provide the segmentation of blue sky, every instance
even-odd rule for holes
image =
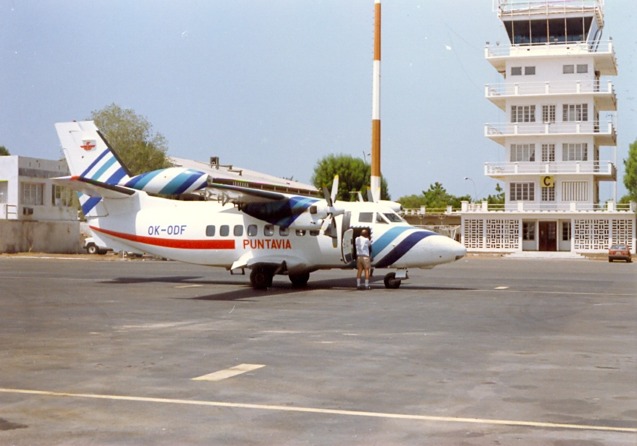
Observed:
[[[0,141],[12,154],[53,159],[62,157],[53,124],[60,121],[87,119],[92,111],[113,103],[145,116],[168,141],[169,155],[203,161],[214,155],[226,163],[308,183],[318,160],[331,153],[367,157],[371,146],[373,0],[54,0],[0,0]],[[382,167],[392,198],[419,193],[438,180],[451,194],[485,196],[494,192],[496,182],[482,175],[484,161],[504,161],[504,149],[483,136],[484,123],[505,120],[501,111],[484,98],[484,84],[500,82],[501,78],[484,58],[485,41],[506,41],[504,30],[492,7],[492,0],[385,0],[382,5],[383,19],[381,85]],[[617,162],[620,174],[619,196],[626,193],[621,181],[628,145],[637,139],[637,13],[633,0],[606,0],[604,39],[614,38],[620,75],[613,79],[619,101]],[[612,183],[603,184],[601,194],[605,199],[613,195]],[[603,158],[613,160],[614,152],[605,148]]]

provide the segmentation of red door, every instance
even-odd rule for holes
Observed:
[[[557,251],[557,222],[539,222],[539,251]]]

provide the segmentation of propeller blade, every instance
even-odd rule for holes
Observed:
[[[330,209],[333,205],[330,194],[326,186],[323,186],[323,189],[324,197],[327,203],[328,207],[330,207]]]
[[[339,180],[339,176],[335,174],[333,181],[331,195],[331,207],[336,202],[336,198],[338,193]]]
[[[324,220],[321,228],[324,234],[336,240],[337,236],[337,225],[335,219],[335,215],[340,215],[344,211],[334,208],[334,204],[338,193],[339,176],[335,175],[333,180],[331,194],[325,186],[323,186],[323,191],[328,208],[328,215]]]
[[[337,237],[337,227],[335,219],[333,216],[329,216],[331,217],[326,218],[323,225],[323,230],[324,234],[334,239],[338,238]]]

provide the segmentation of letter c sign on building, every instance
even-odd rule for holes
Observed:
[[[541,181],[541,187],[545,188],[549,188],[554,186],[554,178],[551,176],[544,176]]]

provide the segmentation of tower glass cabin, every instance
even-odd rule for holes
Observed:
[[[505,194],[504,209],[489,209],[486,204],[463,206],[462,231],[464,244],[471,250],[602,252],[612,243],[627,243],[635,252],[635,221],[634,204],[622,211],[612,202],[600,203],[600,182],[617,182],[615,162],[617,97],[610,76],[617,76],[617,63],[612,40],[603,40],[603,0],[495,0],[494,5],[507,33],[508,43],[487,44],[484,57],[502,76],[502,81],[485,87],[485,97],[504,112],[500,123],[485,123],[484,136],[503,147],[504,162],[485,162],[484,174],[502,183]]]

